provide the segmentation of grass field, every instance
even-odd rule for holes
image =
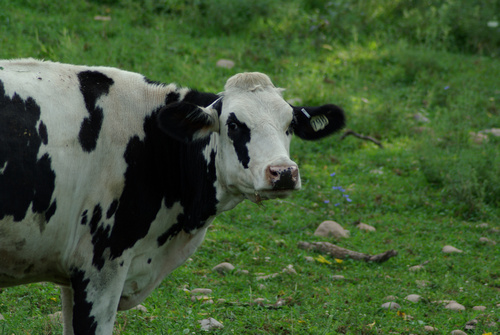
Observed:
[[[33,57],[78,64],[114,66],[142,73],[154,80],[176,83],[206,91],[220,92],[228,76],[245,71],[267,72],[277,86],[286,88],[286,99],[301,99],[303,105],[334,103],[346,109],[348,128],[381,141],[383,148],[351,136],[341,140],[339,135],[315,143],[294,139],[291,157],[299,164],[304,188],[289,199],[271,201],[260,207],[246,202],[218,217],[192,260],[179,268],[143,303],[147,310],[119,312],[114,334],[201,334],[199,320],[212,317],[225,325],[216,334],[427,334],[426,325],[436,328],[432,334],[449,334],[457,328],[470,334],[500,334],[500,138],[484,131],[500,127],[500,1],[389,1],[255,0],[251,2],[223,0],[109,0],[101,1],[3,0],[0,6],[0,58]],[[0,290],[0,334],[62,334],[62,324],[50,320],[48,315],[61,310],[58,287],[44,283]],[[399,255],[382,264],[337,259],[297,248],[298,241],[327,241],[352,250],[374,255],[395,248]],[[334,220],[352,232],[349,239],[319,238],[312,234],[323,220]],[[213,303],[193,302],[183,289],[211,288]],[[235,271],[224,276],[210,270],[220,262],[229,262],[250,274]],[[437,300],[454,300],[466,307],[462,312],[446,309]],[[400,310],[388,310],[381,308],[388,295],[396,296]],[[232,70],[215,66],[220,58],[236,62]],[[360,221],[375,227],[375,232],[362,231],[351,224]],[[444,255],[441,250],[447,244],[464,252]],[[408,294],[419,294],[424,298],[416,303],[403,300]],[[257,274],[281,273],[272,279],[258,280]],[[280,272],[291,263],[297,274]],[[409,267],[425,263],[424,270],[412,272]],[[483,312],[471,309],[479,305],[487,307]],[[334,280],[332,275],[343,275],[346,280]],[[262,304],[253,303],[258,298],[266,299]],[[487,237],[491,242],[481,243],[480,238]],[[317,259],[308,263],[306,255]]]

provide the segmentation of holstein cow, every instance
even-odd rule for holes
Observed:
[[[187,259],[201,243],[208,227],[216,215],[233,208],[244,199],[257,203],[267,199],[284,197],[301,187],[298,166],[289,157],[289,145],[293,133],[302,139],[315,140],[326,136],[344,126],[344,114],[338,106],[295,107],[288,104],[266,75],[259,73],[240,73],[228,79],[222,94],[203,93],[175,85],[152,82],[141,75],[113,68],[79,66],[25,59],[0,61],[0,287],[43,281],[53,282],[61,286],[65,334],[111,334],[117,310],[125,310],[137,305],[170,273]]]

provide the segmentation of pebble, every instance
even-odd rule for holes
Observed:
[[[333,275],[332,278],[334,280],[345,280],[345,277],[342,275]]]
[[[452,310],[465,310],[465,307],[462,305],[456,302],[449,302],[444,308]]]
[[[215,271],[221,273],[221,274],[229,272],[235,269],[235,267],[231,264],[227,262],[222,262],[224,263],[221,263],[212,268],[212,271]]]
[[[359,223],[356,227],[361,230],[370,231],[376,231],[376,228],[370,225],[363,223]]]
[[[487,223],[482,223],[475,226],[478,228],[488,228],[489,226],[489,224]]]
[[[414,272],[416,272],[424,269],[424,266],[422,265],[416,265],[411,267],[410,266],[409,271]]]
[[[268,300],[264,298],[257,298],[252,301],[256,304],[262,304],[266,302],[268,302]]]
[[[452,332],[451,330],[451,335],[466,335],[468,334],[461,330],[453,330]]]
[[[489,140],[487,135],[483,133],[479,133],[471,132],[469,134],[471,140],[476,144],[481,144],[487,142]]]
[[[200,323],[202,331],[203,330],[204,330],[208,331],[216,329],[221,329],[225,327],[219,322],[213,318],[210,317],[210,318],[197,321]]]
[[[442,252],[445,253],[462,253],[463,251],[452,246],[448,245],[447,245],[443,247]]]
[[[421,300],[422,297],[419,295],[415,294],[411,294],[407,296],[404,299],[415,303]]]
[[[260,276],[256,277],[256,280],[264,280],[273,278],[279,275],[279,273],[273,273],[273,274],[262,276]]]
[[[484,237],[480,237],[479,240],[479,242],[487,244],[486,243],[493,245],[496,245],[496,242],[488,238]]]
[[[395,302],[387,302],[383,304],[382,303],[381,308],[386,309],[391,309],[396,310],[401,308],[401,306]]]
[[[147,308],[144,306],[140,304],[136,306],[130,309],[133,310],[137,310],[143,312],[147,313],[145,312],[147,312]]]
[[[195,302],[197,301],[201,301],[206,302],[212,299],[211,298],[211,297],[204,295],[194,295],[192,296],[191,297],[191,301]]]
[[[294,269],[293,265],[289,264],[291,265],[289,265],[282,270],[283,273],[290,274],[297,274],[296,270]]]
[[[214,292],[210,289],[204,288],[196,288],[190,291],[191,295],[210,295]]]
[[[390,296],[386,296],[384,299],[384,300],[393,301],[394,301],[398,299],[397,297],[393,295],[388,295]]]
[[[53,324],[58,324],[63,323],[63,320],[62,311],[58,311],[52,314],[49,314],[48,316],[50,320]],[[1,316],[0,319],[1,320],[2,320]]]
[[[493,128],[489,129],[486,129],[479,132],[480,133],[492,134],[493,136],[500,137],[500,128]]]
[[[336,222],[332,221],[323,221],[318,227],[314,233],[315,236],[319,236],[326,237],[333,236],[337,238],[345,238],[349,237],[350,233],[349,231],[344,229],[341,225]]]
[[[219,59],[216,64],[217,68],[218,67],[229,69],[233,68],[235,66],[235,62],[231,60],[225,59]]]
[[[416,281],[417,286],[421,287],[421,288],[429,286],[431,283],[430,281],[424,280],[416,280],[415,283]]]
[[[236,273],[239,274],[244,275],[248,275],[251,273],[247,270],[237,270]]]
[[[308,262],[314,262],[315,261],[313,257],[311,256],[305,256],[305,260]]]
[[[437,328],[430,326],[424,326],[424,330],[428,332],[433,332],[438,330]]]
[[[430,122],[430,120],[425,116],[420,113],[417,113],[413,115],[413,117],[417,122],[426,123]]]
[[[486,310],[486,306],[475,306],[471,308],[474,310],[479,311],[484,311]]]

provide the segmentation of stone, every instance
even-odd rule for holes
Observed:
[[[481,306],[476,306],[472,307],[472,310],[480,311],[484,311],[486,310],[486,306],[483,306],[479,305]]]
[[[447,245],[443,247],[442,252],[445,253],[462,253],[463,251],[452,246],[448,245]]]
[[[314,233],[315,236],[319,236],[326,237],[333,236],[337,238],[345,238],[349,237],[350,233],[349,231],[344,229],[341,225],[336,222],[326,220],[328,221],[323,221],[318,227]]]
[[[53,324],[59,324],[63,323],[63,320],[62,311],[59,311],[48,315],[50,320]],[[0,319],[1,321],[1,317]]]
[[[266,302],[268,302],[268,300],[263,298],[257,298],[252,301],[256,304],[262,304]]]
[[[273,273],[273,274],[261,276],[257,276],[256,279],[257,280],[265,280],[277,277],[280,274],[278,273]]]
[[[480,133],[486,134],[490,134],[496,137],[500,137],[500,128],[492,128],[490,129],[486,129],[479,132]]]
[[[422,299],[423,298],[419,295],[415,294],[411,294],[407,296],[403,299],[416,303]]]
[[[451,330],[451,335],[468,335],[467,333],[461,330],[453,330],[452,332]]]
[[[218,67],[229,69],[233,68],[235,66],[235,62],[231,60],[225,59],[219,59],[216,64],[217,68]]]
[[[204,288],[196,288],[190,291],[191,296],[192,295],[210,295],[214,292],[210,289]]]
[[[410,266],[409,271],[414,272],[416,272],[424,269],[424,266],[422,265],[416,265],[411,267]]]
[[[315,261],[313,257],[311,256],[305,256],[305,260],[308,262],[314,262]]]
[[[387,302],[383,304],[382,303],[381,308],[386,309],[391,309],[396,310],[401,308],[401,306],[395,302]]]
[[[147,312],[147,308],[144,306],[140,304],[136,306],[130,309],[133,310],[137,310],[143,312],[147,313],[145,312]]]
[[[359,223],[356,227],[361,230],[370,231],[376,231],[376,228],[370,225],[363,223]]]
[[[444,308],[452,310],[457,310],[457,311],[461,310],[465,310],[465,306],[462,305],[456,302],[449,302]]]
[[[195,302],[197,301],[201,301],[205,302],[211,300],[211,297],[204,295],[195,295],[191,296],[191,301]]]
[[[432,284],[431,283],[431,282],[426,280],[417,280],[414,282],[418,285],[416,286],[423,288],[423,287],[427,287]]]
[[[296,270],[294,269],[293,265],[289,264],[291,265],[289,265],[282,270],[283,273],[290,274],[297,274]]]
[[[475,226],[478,228],[488,228],[489,226],[489,224],[487,223],[482,223]]]
[[[496,245],[496,242],[486,237],[480,237],[479,239],[479,243],[480,242],[484,244],[487,244]]]
[[[5,318],[1,313],[0,315],[0,321],[6,320],[5,319]],[[49,316],[50,318],[50,315]]]
[[[333,275],[332,278],[332,280],[345,280],[345,277],[342,275]]]
[[[394,301],[398,299],[397,297],[393,295],[389,295],[389,296],[384,297],[384,300],[390,301]]]
[[[248,275],[251,273],[247,270],[237,270],[236,273],[242,275]]]
[[[223,324],[219,322],[213,318],[210,317],[210,318],[197,321],[200,323],[201,327],[201,329],[207,331],[224,328]]]
[[[424,326],[424,331],[431,332],[437,331],[438,329],[434,327],[430,326]]]
[[[430,121],[427,117],[420,113],[417,113],[413,115],[413,117],[417,122],[426,123],[430,122]]]
[[[471,132],[469,134],[471,141],[475,143],[476,144],[481,144],[487,142],[488,142],[488,135],[485,134],[480,132],[479,133]]]
[[[235,267],[231,264],[227,262],[222,262],[224,263],[221,263],[212,268],[212,271],[215,271],[222,274],[229,272],[235,269]]]

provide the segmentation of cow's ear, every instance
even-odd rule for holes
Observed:
[[[205,138],[213,132],[219,132],[218,112],[212,105],[208,107],[202,107],[186,102],[181,101],[167,105],[160,110],[158,116],[158,124],[160,129],[171,137],[183,142],[190,142]]]
[[[345,124],[345,118],[343,110],[339,107],[331,104],[315,107],[293,107],[294,118],[293,127],[294,133],[299,137],[306,140],[314,140],[322,138],[331,134],[343,128]]]

